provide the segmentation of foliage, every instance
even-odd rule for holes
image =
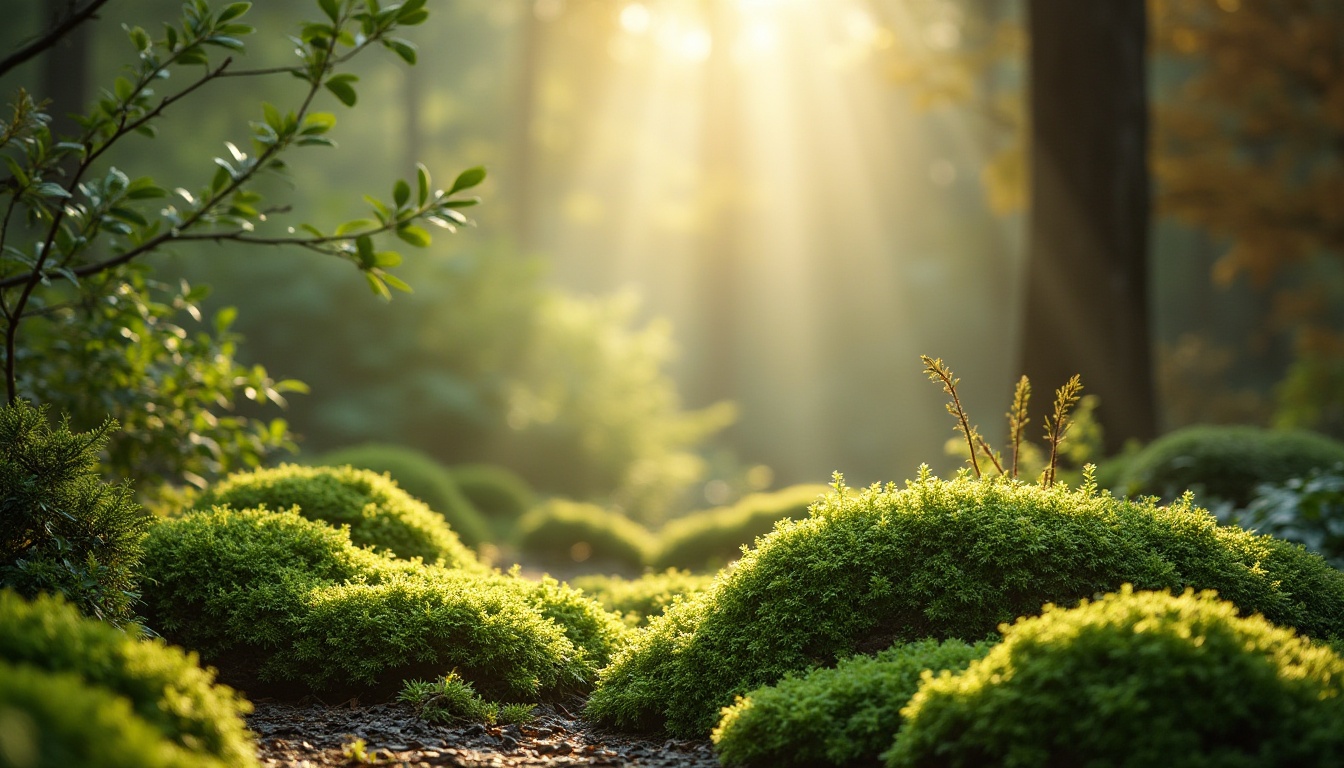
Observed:
[[[659,573],[646,573],[633,580],[614,575],[588,574],[569,580],[570,585],[591,597],[608,610],[622,616],[627,624],[634,627],[644,626],[680,598],[689,597],[708,587],[714,576],[693,574],[687,571],[671,568]]]
[[[984,642],[969,645],[954,639],[941,642],[928,640],[896,645],[873,656],[855,656],[841,661],[833,668],[820,668],[801,676],[787,675],[776,685],[756,689],[723,710],[722,718],[712,734],[721,763],[725,765],[785,766],[852,765],[870,762],[887,749],[901,722],[900,710],[919,687],[922,672],[959,671],[986,654],[992,646]]]
[[[1128,461],[1118,489],[1127,495],[1155,495],[1167,499],[1176,498],[1187,490],[1194,490],[1201,498],[1222,499],[1243,507],[1249,502],[1256,486],[1261,483],[1282,483],[1292,478],[1305,476],[1314,469],[1325,469],[1344,461],[1344,445],[1321,435],[1300,431],[1267,430],[1254,427],[1202,425],[1177,430],[1155,440]]]
[[[298,465],[282,465],[278,467],[233,474],[206,489],[197,502],[200,508],[225,505],[239,510],[262,507],[278,510],[297,506],[303,516],[337,525],[350,525],[350,539],[356,544],[388,549],[402,558],[418,557],[450,567],[474,567],[478,565],[474,555],[462,543],[441,517],[404,491],[387,475],[349,467],[309,467]]]
[[[298,384],[270,381],[263,368],[243,369],[234,361],[226,313],[218,319],[215,332],[190,336],[172,319],[178,310],[196,314],[197,290],[163,291],[145,279],[145,258],[192,241],[301,248],[351,263],[379,295],[410,288],[390,271],[402,261],[397,251],[379,249],[377,243],[393,236],[417,248],[430,244],[424,222],[452,229],[468,220],[457,210],[476,201],[452,196],[481,183],[483,169],[464,171],[447,191],[433,189],[428,170],[420,165],[414,183],[396,182],[390,204],[369,197],[370,217],[345,222],[329,232],[287,220],[285,205],[266,202],[260,190],[267,175],[286,171],[286,158],[299,147],[328,145],[336,117],[317,110],[317,97],[325,91],[347,107],[356,104],[355,75],[340,70],[369,46],[384,46],[409,64],[416,60],[415,46],[395,35],[427,18],[424,0],[386,6],[358,0],[320,0],[321,19],[303,24],[289,46],[299,60],[291,65],[245,69],[238,66],[253,28],[241,21],[252,5],[237,1],[215,11],[205,0],[191,0],[157,38],[139,26],[125,27],[135,58],[85,113],[77,115],[75,135],[53,135],[50,116],[22,89],[15,95],[9,117],[0,126],[0,156],[6,167],[0,186],[0,305],[7,395],[48,398],[74,413],[89,389],[69,387],[68,373],[91,361],[109,378],[95,378],[96,400],[114,403],[136,434],[162,420],[171,440],[126,439],[124,450],[151,460],[143,467],[114,452],[114,468],[154,474],[160,464],[175,482],[258,461],[264,452],[287,444],[284,421],[261,422],[229,414],[239,394],[259,402],[279,401],[280,392]],[[131,175],[111,163],[131,135],[154,137],[164,117],[224,80],[287,75],[305,84],[293,110],[264,103],[248,127],[249,141],[225,142],[227,152],[210,159],[206,182],[192,191],[179,186],[174,197],[152,177]],[[150,375],[167,365],[178,369],[164,378]],[[177,437],[185,436],[197,446],[183,452]],[[59,37],[41,40],[34,51],[54,46]],[[0,75],[18,63],[8,58]],[[174,74],[187,80],[174,88]],[[114,394],[125,383],[132,391]]]
[[[520,550],[555,563],[567,563],[593,561],[597,564],[621,567],[637,571],[643,567],[654,545],[652,536],[647,529],[618,512],[602,508],[598,505],[552,498],[520,518],[516,527],[516,543]]]
[[[505,704],[487,701],[478,695],[471,684],[453,671],[447,675],[432,682],[412,680],[406,682],[398,696],[400,700],[411,705],[419,718],[435,723],[452,723],[462,721],[505,724],[524,723],[533,720],[535,705],[523,704]]]
[[[500,525],[514,522],[536,504],[535,494],[526,481],[510,470],[500,465],[474,463],[450,466],[449,471],[459,490],[482,515]]]
[[[454,475],[427,454],[401,445],[367,443],[327,453],[320,458],[320,464],[331,466],[350,466],[379,473],[386,473],[400,488],[426,504],[444,518],[465,544],[474,547],[491,539],[493,535],[470,500],[459,490]]]
[[[133,502],[130,484],[108,485],[97,474],[97,457],[117,423],[108,420],[90,433],[72,433],[67,421],[54,428],[47,421],[45,409],[35,409],[22,399],[0,407],[0,586],[12,588],[28,598],[45,591],[64,595],[85,614],[118,623],[132,619],[141,542],[149,519]]]
[[[1336,465],[1328,470],[1315,469],[1304,477],[1291,478],[1279,484],[1268,483],[1257,486],[1250,502],[1246,507],[1230,509],[1225,522],[1301,544],[1308,549],[1321,555],[1334,566],[1344,570],[1344,465]]]
[[[1042,616],[1021,619],[1004,629],[1004,642],[963,672],[927,678],[902,713],[906,720],[888,757],[888,766],[1168,765],[1173,766],[1328,766],[1344,760],[1344,732],[1338,727],[1344,714],[1344,659],[1256,616],[1241,618],[1235,605],[1217,600],[1212,592],[1182,595],[1134,591],[1126,585],[1121,592],[1067,611],[1049,605]]]
[[[747,495],[731,506],[693,513],[670,521],[658,533],[658,550],[651,563],[657,568],[679,567],[700,571],[713,571],[740,557],[742,548],[751,544],[756,538],[769,532],[780,519],[805,517],[809,506],[827,491],[824,485],[798,485],[772,492]]]
[[[10,591],[0,591],[0,663],[74,677],[84,686],[111,693],[131,706],[135,719],[151,727],[159,737],[171,740],[184,754],[200,759],[201,763],[234,766],[256,765],[254,747],[241,719],[252,707],[232,690],[214,683],[214,672],[200,668],[195,657],[158,639],[142,640],[106,624],[81,617],[74,607],[57,598],[41,597],[29,604]]]
[[[171,640],[196,650],[242,686],[269,685],[284,695],[299,691],[382,690],[411,675],[455,668],[482,690],[492,694],[529,697],[550,692],[585,688],[597,669],[625,639],[620,620],[572,590],[553,584],[535,584],[511,575],[428,566],[352,546],[347,532],[290,512],[214,510],[163,521],[152,530],[145,544],[146,612],[152,625]]]
[[[838,492],[815,505],[808,520],[781,523],[706,591],[656,617],[604,671],[587,709],[596,720],[625,728],[662,729],[677,736],[704,736],[733,697],[783,677],[854,653],[927,637],[979,640],[1016,616],[1036,614],[1045,602],[1067,603],[1129,583],[1145,589],[1214,588],[1244,611],[1321,639],[1344,636],[1344,574],[1293,544],[1223,526],[1186,498],[1167,506],[1115,499],[1088,486],[1078,490],[1022,484],[1006,478],[938,480],[924,471],[904,488],[872,486],[855,499]]]

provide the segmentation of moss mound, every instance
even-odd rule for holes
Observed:
[[[145,542],[146,612],[154,626],[168,638],[199,651],[239,686],[287,695],[312,691],[390,690],[407,677],[441,675],[454,668],[485,693],[526,698],[553,691],[584,689],[624,639],[626,631],[619,619],[573,590],[552,583],[537,584],[499,573],[424,566],[352,546],[347,531],[288,512],[217,509],[163,522],[154,528]]]
[[[508,524],[520,517],[536,504],[535,493],[529,484],[518,475],[505,467],[491,464],[462,464],[449,467],[449,471],[462,494],[466,496],[477,510],[488,519]]]
[[[233,474],[207,489],[198,501],[198,507],[227,506],[237,509],[286,509],[297,506],[304,517],[350,527],[350,539],[357,545],[384,548],[403,558],[418,557],[450,567],[479,567],[478,561],[441,517],[435,514],[423,503],[404,491],[389,477],[371,471],[347,467],[309,467],[297,465],[284,465],[274,468]]]
[[[1282,483],[1292,478],[1306,477],[1313,470],[1324,470],[1344,462],[1344,445],[1318,434],[1302,431],[1269,430],[1247,426],[1222,426],[1204,425],[1177,430],[1154,441],[1125,463],[1117,488],[1126,495],[1153,495],[1169,500],[1177,498],[1187,489],[1194,490],[1202,499],[1206,496],[1230,501],[1243,507],[1250,501],[1256,486],[1262,483]]]
[[[11,591],[0,591],[0,718],[0,737],[20,739],[28,732],[32,752],[40,757],[36,765],[136,764],[135,759],[144,759],[146,764],[256,766],[254,747],[241,719],[252,707],[230,689],[214,684],[214,672],[200,668],[195,657],[159,640],[142,640],[102,622],[82,618],[75,608],[61,600],[42,596],[30,604]],[[29,726],[14,723],[6,708],[28,713]],[[106,748],[109,762],[95,759]],[[18,732],[6,732],[6,722]],[[86,756],[79,751],[86,748],[94,751]]]
[[[595,719],[629,729],[664,729],[676,735],[704,736],[734,696],[781,679],[785,674],[835,662],[837,658],[928,637],[978,640],[1017,616],[1036,614],[1046,602],[1068,603],[1130,583],[1145,589],[1213,588],[1241,608],[1319,638],[1344,635],[1344,575],[1295,545],[1219,525],[1210,514],[1183,502],[1163,507],[1058,487],[1050,489],[1006,481],[940,480],[926,476],[902,489],[873,487],[854,499],[833,493],[806,520],[782,523],[699,597],[674,606],[652,622],[603,674],[587,708]]]
[[[321,457],[320,464],[328,466],[349,466],[388,475],[403,490],[423,502],[444,518],[465,544],[475,547],[494,538],[490,528],[469,499],[461,491],[449,470],[425,453],[403,446],[378,443],[366,443],[328,453]]]
[[[590,561],[600,565],[621,567],[633,571],[641,570],[653,546],[652,536],[644,527],[620,514],[593,504],[553,499],[525,514],[517,523],[516,542],[519,549],[552,564],[558,564]]]
[[[1054,609],[1004,628],[1004,642],[959,675],[949,673],[927,680],[903,711],[906,721],[888,757],[888,766],[1037,766],[1046,765],[1187,766],[1338,766],[1344,756],[1344,659],[1258,617],[1240,618],[1235,605],[1217,600],[1212,592],[1177,597],[1163,593],[1136,593],[1128,588],[1071,610]]]
[[[773,492],[748,495],[731,506],[694,513],[668,522],[658,534],[660,548],[652,563],[656,569],[673,567],[701,571],[713,571],[740,557],[742,547],[751,545],[755,538],[770,532],[778,521],[787,518],[799,519],[805,517],[809,506],[829,490],[823,485],[798,485]]]
[[[723,765],[767,766],[841,766],[871,763],[888,748],[901,722],[900,710],[920,686],[922,672],[959,671],[989,651],[990,643],[967,644],[958,640],[937,641],[929,639],[892,647],[874,656],[856,656],[839,662],[836,667],[818,669],[801,676],[788,675],[775,686],[758,688],[725,709],[712,737]]]
[[[608,610],[624,617],[627,624],[637,627],[645,625],[677,600],[697,593],[708,587],[714,577],[709,575],[699,575],[675,569],[669,569],[659,573],[648,573],[634,579],[627,579],[617,575],[585,575],[569,580],[570,584],[593,598]]]

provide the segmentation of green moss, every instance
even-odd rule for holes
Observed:
[[[233,474],[208,489],[199,500],[198,507],[229,506],[235,509],[286,509],[296,506],[304,517],[350,527],[350,538],[356,544],[386,549],[403,558],[418,557],[450,567],[480,567],[475,557],[442,518],[400,488],[385,475],[349,467],[308,467],[296,465],[283,465],[277,468]]]
[[[923,671],[959,671],[989,651],[990,643],[967,644],[958,640],[925,640],[895,646],[874,656],[856,656],[841,661],[833,668],[821,668],[800,676],[788,675],[774,686],[756,689],[723,710],[721,720],[712,735],[721,762],[725,765],[770,766],[840,766],[871,763],[890,746],[893,735],[901,724],[900,710],[919,687]]]
[[[48,423],[46,412],[19,400],[0,407],[0,547],[0,587],[12,588],[28,598],[44,592],[63,594],[85,614],[117,623],[132,621],[136,582],[135,571],[149,518],[134,502],[129,484],[109,485],[98,476],[98,457],[116,423],[111,420],[89,433],[72,433],[64,421],[55,429]]]
[[[491,520],[506,524],[511,524],[534,506],[536,501],[535,493],[525,480],[505,467],[489,464],[462,464],[449,467],[449,471],[459,489],[482,515]]]
[[[799,519],[806,516],[809,505],[827,492],[827,487],[816,485],[798,485],[773,492],[748,495],[733,505],[695,513],[670,521],[658,532],[659,550],[653,561],[654,568],[676,567],[699,571],[713,571],[740,557],[742,547],[751,545],[755,538],[770,532],[777,521],[787,518]]]
[[[378,443],[367,443],[331,452],[321,457],[319,464],[330,466],[350,466],[388,475],[403,490],[423,502],[445,519],[466,545],[475,547],[494,538],[491,530],[473,504],[459,488],[451,472],[427,454],[404,446]]]
[[[1204,425],[1177,430],[1154,441],[1127,461],[1117,488],[1126,495],[1154,495],[1169,500],[1177,498],[1188,488],[1200,496],[1221,499],[1243,507],[1249,502],[1256,486],[1262,483],[1282,483],[1292,478],[1305,477],[1313,470],[1324,470],[1344,462],[1344,444],[1311,432],[1270,430],[1246,426],[1222,426]]]
[[[213,672],[200,668],[195,656],[157,640],[143,640],[104,623],[81,617],[74,607],[54,598],[42,597],[29,603],[8,590],[0,592],[0,660],[10,669],[29,669],[54,676],[53,689],[72,689],[77,686],[54,679],[72,678],[83,688],[103,691],[107,697],[70,693],[84,703],[70,706],[91,716],[91,727],[101,728],[104,714],[121,710],[122,704],[134,714],[127,718],[148,727],[158,739],[173,745],[186,763],[255,766],[254,747],[241,719],[252,707],[230,689],[215,684]],[[63,732],[86,740],[100,731],[79,732],[79,723],[55,712],[62,707],[60,696],[38,702],[29,691],[20,697],[37,708],[43,739],[57,740]],[[138,741],[138,725],[133,725],[126,738]],[[0,711],[20,701],[11,699],[0,701]],[[113,696],[121,703],[113,706],[100,701]],[[59,752],[60,744],[48,744],[41,749]],[[38,680],[33,674],[25,673],[24,680]],[[28,691],[28,682],[14,690]]]
[[[627,728],[662,729],[683,736],[705,736],[735,695],[851,654],[927,637],[978,640],[1016,616],[1036,614],[1046,602],[1067,603],[1130,583],[1143,588],[1213,588],[1244,610],[1318,638],[1344,635],[1344,575],[1299,547],[1233,528],[1219,527],[1211,515],[1184,502],[1163,507],[1087,493],[996,480],[980,482],[963,476],[950,482],[926,477],[903,488],[869,489],[857,498],[827,497],[806,520],[783,523],[700,596],[674,606],[650,624],[604,673],[587,709],[599,721]]]
[[[1163,593],[1135,593],[1128,588],[1071,610],[1049,608],[1040,617],[1024,618],[1004,630],[1004,642],[961,673],[927,679],[902,713],[906,720],[887,759],[890,767],[1093,765],[1140,766],[1298,766],[1309,768],[1341,765],[1344,750],[1344,659],[1258,617],[1238,618],[1236,605],[1216,600],[1212,593],[1176,597]]]
[[[553,499],[523,516],[517,524],[516,543],[520,550],[552,564],[587,562],[608,566],[619,566],[636,571],[642,568],[654,544],[651,535],[644,527],[620,514],[592,504]]]
[[[499,573],[427,566],[352,547],[347,532],[293,514],[219,509],[167,521],[155,527],[146,541],[147,614],[164,636],[199,651],[244,687],[289,682],[279,692],[388,688],[407,676],[455,668],[486,692],[529,697],[546,692],[584,689],[626,636],[619,619],[574,591],[555,584],[538,584]]]
[[[602,604],[606,609],[624,617],[626,623],[632,626],[644,626],[654,617],[659,615],[679,598],[692,595],[708,587],[714,577],[710,575],[699,575],[675,569],[669,569],[660,573],[648,573],[634,579],[628,579],[615,575],[586,575],[571,579],[569,583]]]

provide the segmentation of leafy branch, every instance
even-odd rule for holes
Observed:
[[[1050,449],[1049,462],[1042,479],[1042,484],[1048,487],[1054,485],[1059,447],[1066,436],[1071,425],[1070,412],[1081,396],[1082,387],[1079,375],[1076,374],[1057,390],[1052,415],[1045,418],[1045,435]]]

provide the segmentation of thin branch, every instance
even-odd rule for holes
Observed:
[[[0,77],[53,46],[80,24],[94,17],[100,7],[106,4],[109,0],[91,0],[90,4],[84,8],[76,11],[45,34],[14,52],[0,61]]]
[[[970,462],[977,478],[981,478],[981,471],[976,457],[977,449],[975,442],[976,430],[970,426],[967,415],[960,402],[955,388],[959,380],[953,377],[951,370],[946,367],[940,358],[936,359],[921,354],[921,359],[925,366],[924,370],[931,381],[942,383],[946,394],[951,396],[952,402],[946,405],[948,412],[958,419],[958,428],[965,436],[970,452]]]

